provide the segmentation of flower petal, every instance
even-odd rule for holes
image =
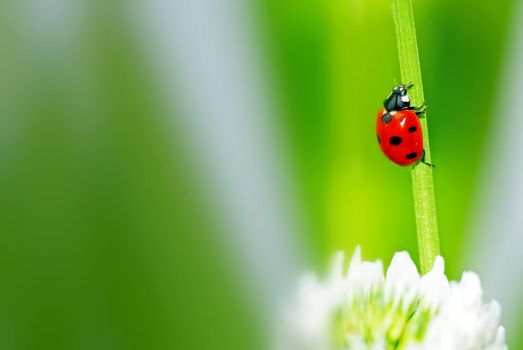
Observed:
[[[387,271],[386,278],[386,289],[387,297],[393,300],[394,304],[399,303],[401,298],[405,307],[411,304],[418,292],[418,285],[420,278],[417,268],[407,252],[399,252],[395,254]]]
[[[420,285],[420,294],[422,298],[421,300],[423,305],[433,310],[439,308],[442,303],[449,297],[449,283],[447,278],[444,273],[444,261],[442,257],[438,256],[435,261],[432,270],[430,271],[421,278]]]

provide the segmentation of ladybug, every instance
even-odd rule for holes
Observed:
[[[411,83],[407,85],[401,85],[394,87],[391,94],[385,99],[383,108],[378,112],[376,124],[377,139],[381,150],[389,160],[401,166],[408,166],[420,161],[428,165],[433,166],[432,164],[425,162],[425,152],[423,146],[423,137],[420,123],[418,118],[425,113],[425,106],[417,107],[411,107],[408,94],[408,90],[413,84]]]

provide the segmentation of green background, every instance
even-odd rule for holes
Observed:
[[[0,261],[0,349],[260,349],[270,347],[270,330],[248,284],[233,249],[222,241],[224,226],[206,191],[209,174],[203,174],[194,164],[195,153],[185,142],[183,125],[163,103],[159,76],[134,22],[126,18],[126,2],[84,1],[75,31],[65,45],[55,47],[38,35],[48,30],[47,24],[37,27],[16,2],[1,2],[0,7]],[[409,171],[386,161],[376,145],[374,126],[377,110],[399,76],[395,36],[389,1],[331,0],[251,0],[243,17],[255,27],[259,48],[267,67],[269,88],[281,110],[270,118],[283,137],[283,152],[290,155],[291,180],[295,184],[306,231],[296,237],[303,243],[307,266],[321,271],[335,250],[351,251],[361,243],[365,258],[389,261],[396,250],[408,250],[416,261],[417,253]],[[441,248],[449,277],[457,279],[467,266],[463,258],[476,181],[491,126],[496,124],[494,100],[505,57],[513,1],[427,1],[414,1],[420,55],[428,113],[440,231]],[[507,331],[513,349],[521,339],[516,329]],[[166,127],[170,117],[175,127]]]

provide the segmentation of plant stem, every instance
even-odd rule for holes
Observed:
[[[411,169],[414,204],[421,270],[422,274],[430,271],[436,256],[440,254],[432,171],[432,167],[420,162]],[[425,102],[424,97],[414,18],[411,0],[392,0],[393,19],[395,23],[401,75],[403,83],[414,82],[413,86],[409,91],[409,95],[414,106],[420,106]],[[422,127],[425,154],[425,159],[429,164],[431,160],[426,116],[419,119]]]

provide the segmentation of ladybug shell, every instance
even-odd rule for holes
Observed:
[[[379,111],[377,118],[376,127],[378,142],[383,153],[393,162],[399,165],[404,166],[410,165],[418,161],[421,157],[423,153],[423,140],[420,122],[415,112],[411,110],[390,111],[392,117],[388,123],[384,122],[382,117],[387,112],[384,108]]]

